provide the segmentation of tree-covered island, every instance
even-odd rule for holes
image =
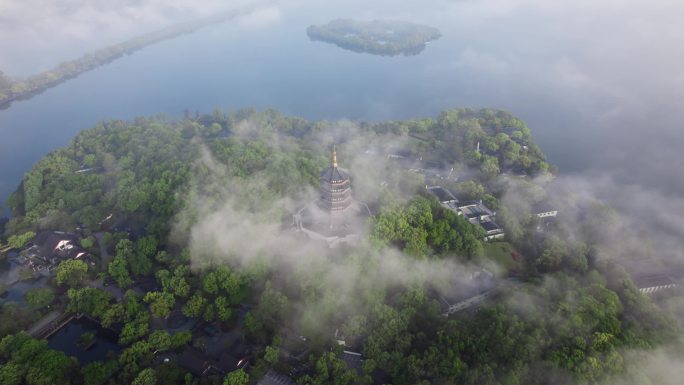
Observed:
[[[442,36],[438,29],[423,25],[403,21],[385,20],[361,21],[349,19],[336,19],[324,25],[312,25],[307,28],[307,34],[311,40],[332,43],[342,48],[356,52],[385,56],[392,56],[403,55],[407,56],[420,54],[425,48],[427,43],[438,39]]]
[[[16,273],[6,287],[10,295],[0,303],[0,384],[111,385],[383,384],[411,385],[420,384],[576,384],[623,383],[638,366],[630,351],[650,351],[680,336],[679,324],[636,287],[628,275],[612,263],[619,258],[602,240],[629,236],[612,219],[611,210],[599,202],[587,203],[550,192],[542,181],[554,178],[526,123],[502,110],[451,109],[431,118],[374,123],[310,121],[269,110],[260,112],[250,109],[228,113],[216,108],[213,113],[169,121],[163,117],[104,122],[79,134],[68,145],[49,154],[29,170],[7,203],[13,214],[0,243]],[[331,203],[343,205],[350,189],[372,212],[362,240],[332,248],[293,229],[293,214],[306,202],[328,193]],[[93,348],[67,351],[52,338],[76,317],[91,328],[89,336],[72,341]]]

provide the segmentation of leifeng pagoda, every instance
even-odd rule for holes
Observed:
[[[348,174],[338,167],[337,161],[336,150],[334,145],[332,158],[330,166],[322,171],[320,177],[320,189],[319,206],[324,210],[332,212],[339,211],[343,211],[347,209],[352,205],[353,201],[351,193],[351,182]]]
[[[294,215],[294,224],[297,230],[306,234],[309,238],[323,240],[327,242],[330,247],[334,247],[341,243],[356,241],[366,230],[366,220],[370,215],[370,210],[366,204],[353,199],[350,176],[346,170],[338,166],[336,146],[333,146],[331,161],[329,166],[323,170],[320,175],[319,196],[317,200],[306,205]]]

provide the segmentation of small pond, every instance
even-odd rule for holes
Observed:
[[[117,334],[110,330],[102,328],[98,323],[85,317],[78,319],[74,319],[47,339],[50,348],[64,352],[67,356],[73,356],[77,358],[82,366],[94,361],[105,360],[108,358],[108,352],[118,353],[121,349],[117,342]],[[89,349],[85,350],[78,345],[79,339],[85,332],[90,332],[95,334],[95,343]]]

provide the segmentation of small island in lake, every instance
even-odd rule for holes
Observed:
[[[94,333],[92,332],[84,332],[79,338],[77,343],[78,347],[84,350],[87,350],[92,347],[96,342],[96,338]]]
[[[387,56],[394,56],[402,54],[406,56],[416,55],[422,52],[428,42],[439,39],[441,35],[439,30],[432,27],[401,21],[382,20],[366,21],[359,21],[348,19],[336,19],[325,25],[313,25],[307,28],[307,34],[310,39],[334,44],[342,48],[356,52]]]

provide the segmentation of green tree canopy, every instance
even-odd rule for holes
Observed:
[[[168,316],[175,305],[175,299],[172,293],[164,292],[149,292],[144,296],[144,301],[150,305],[150,311],[154,317],[165,318]]]
[[[75,259],[68,259],[61,262],[60,263],[55,270],[56,283],[59,285],[66,285],[72,287],[79,285],[87,278],[88,266],[84,261]]]
[[[34,238],[36,234],[32,231],[28,231],[19,235],[13,235],[8,238],[8,245],[13,248],[18,249],[22,248],[27,242]]]
[[[76,289],[72,288],[67,291],[67,295],[69,302],[67,307],[68,311],[81,312],[96,318],[102,317],[107,311],[112,298],[110,294],[105,291],[95,288],[84,288]]]
[[[0,368],[0,380],[8,384],[47,385],[69,385],[80,380],[78,370],[78,364],[75,358],[68,357],[62,352],[49,349],[46,341],[38,341],[23,332],[15,335],[5,336],[0,343],[0,355],[7,361]]]
[[[117,256],[109,263],[108,270],[109,275],[114,279],[119,287],[125,288],[131,285],[133,281],[130,276],[127,266],[126,260],[122,256]]]
[[[146,368],[141,371],[132,382],[132,385],[155,385],[157,381],[155,370],[151,368]]]
[[[117,367],[117,361],[110,361],[104,362],[100,361],[96,361],[86,365],[82,367],[81,372],[83,377],[83,381],[84,385],[102,385],[108,379],[112,376]]]
[[[28,305],[34,308],[42,308],[47,306],[53,302],[55,298],[55,294],[53,289],[48,287],[43,288],[37,288],[31,289],[25,293],[24,297]]]
[[[415,198],[405,206],[394,205],[383,208],[378,216],[373,221],[371,238],[382,244],[391,244],[396,245],[410,254],[423,258],[433,254],[441,255],[454,254],[470,258],[479,254],[483,248],[480,240],[484,237],[484,232],[481,227],[473,225],[455,213],[440,206],[435,199]]]
[[[239,369],[229,373],[224,380],[223,385],[247,385],[249,382],[249,376],[243,369]]]
[[[164,330],[156,330],[149,335],[148,340],[149,344],[153,350],[162,352],[167,350],[171,348],[172,344],[172,340],[170,334]]]
[[[207,299],[203,297],[201,293],[197,292],[192,296],[188,300],[182,310],[185,316],[193,318],[200,317],[203,313],[207,304]]]

